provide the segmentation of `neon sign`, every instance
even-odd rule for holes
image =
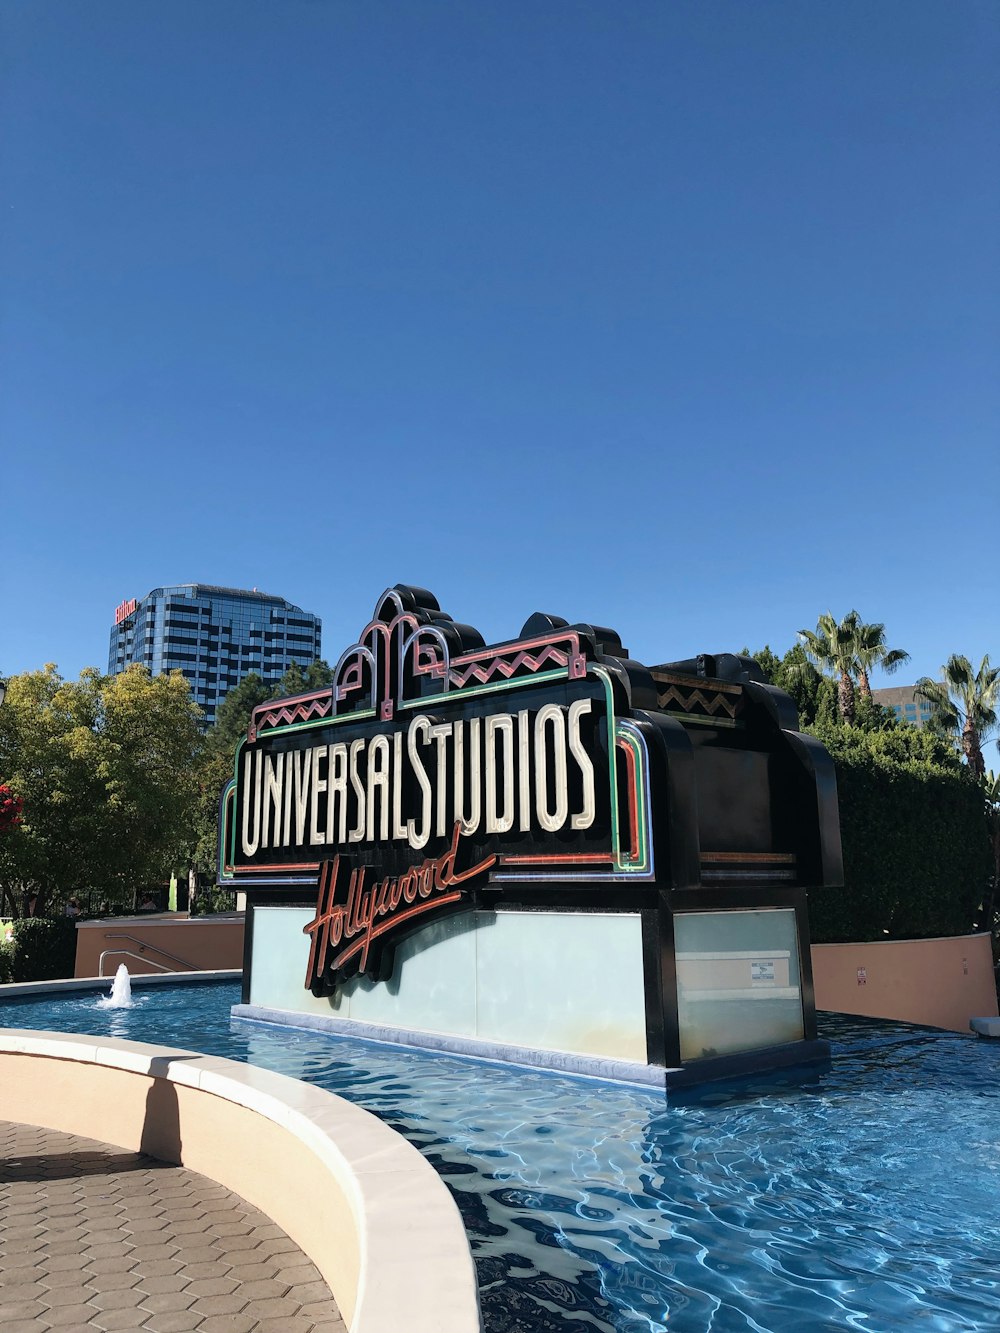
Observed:
[[[307,984],[322,994],[357,970],[377,979],[391,966],[391,937],[415,917],[473,905],[482,893],[508,884],[650,882],[654,876],[645,735],[628,714],[624,650],[612,632],[534,616],[514,642],[487,647],[474,629],[453,622],[424,590],[398,587],[384,594],[359,640],[339,658],[330,689],[260,705],[255,711],[222,802],[220,881],[239,887],[318,891]]]
[[[679,1009],[674,927],[679,914],[706,914],[725,954],[729,915],[767,907],[793,912],[805,941],[805,887],[843,882],[833,762],[817,740],[799,732],[793,700],[767,682],[757,662],[737,654],[711,654],[648,666],[631,658],[614,630],[533,614],[513,640],[488,645],[474,628],[454,621],[427,590],[398,585],[384,593],[359,637],[337,660],[328,688],[259,704],[235,753],[233,775],[221,796],[218,883],[247,893],[249,952],[243,1003],[250,1004],[255,934],[263,951],[276,906],[301,930],[294,956],[308,957],[303,984],[316,997],[330,996],[358,976],[392,984],[393,1003],[405,1009],[424,983],[426,970],[396,964],[397,945],[412,934],[405,956],[450,942],[452,931],[427,928],[449,914],[465,914],[454,935],[508,919],[485,952],[485,971],[460,948],[441,950],[455,996],[499,996],[491,970],[501,958],[515,961],[519,939],[539,939],[537,913],[565,913],[589,919],[581,934],[598,939],[604,916],[640,918],[628,927],[631,953],[607,959],[613,984],[633,984],[640,952],[647,1061],[665,1067],[711,1056],[682,1057],[684,1025],[697,1022]],[[769,938],[755,944],[749,983],[762,1004],[778,994]],[[367,986],[349,988],[351,1013],[337,1022],[365,1022]],[[809,987],[802,986],[803,1032],[815,1036]],[[419,1000],[414,1007],[414,1031],[429,1021]]]
[[[384,980],[390,971],[383,966],[391,957],[378,947],[379,938],[430,912],[462,901],[462,891],[455,886],[481,879],[497,860],[490,853],[477,864],[460,871],[456,870],[461,824],[456,822],[448,850],[439,858],[428,858],[399,875],[365,887],[366,867],[353,868],[345,875],[340,855],[321,866],[316,917],[303,930],[312,937],[305,984],[317,996],[333,993],[339,983],[357,971],[377,973]]]

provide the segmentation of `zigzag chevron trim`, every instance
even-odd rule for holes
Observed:
[[[510,661],[498,655],[487,665],[473,664],[464,672],[453,667],[449,675],[450,682],[457,688],[462,688],[473,678],[486,685],[496,673],[508,679],[512,678],[519,669],[525,667],[533,673],[539,671],[545,663],[551,661],[561,666],[568,665],[569,653],[551,646],[546,648],[537,656],[529,652],[518,652]]]
[[[328,690],[322,696],[304,700],[293,705],[284,704],[281,708],[274,708],[260,714],[255,714],[254,721],[257,728],[262,726],[268,728],[330,716],[332,702]]]
[[[657,691],[658,705],[666,711],[673,702],[681,711],[689,712],[695,705],[700,705],[709,716],[716,716],[724,712],[730,719],[735,719],[740,703],[739,697],[729,698],[719,692],[709,695],[697,688],[683,692],[671,684],[664,692]]]

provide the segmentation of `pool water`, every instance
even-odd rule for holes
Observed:
[[[880,1332],[977,1333],[1000,1329],[1000,1043],[881,1021],[821,1015],[821,1031],[835,1046],[832,1064],[666,1098],[649,1091],[230,1019],[239,987],[229,983],[136,990],[132,1010],[100,1009],[96,993],[5,1003],[3,1026],[122,1036],[228,1056],[316,1083],[369,1109],[413,1142],[445,1178],[462,1213],[476,1258],[486,1333],[794,1333],[852,1329]]]

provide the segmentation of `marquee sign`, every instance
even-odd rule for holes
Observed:
[[[481,888],[572,881],[575,885],[651,881],[654,876],[646,739],[630,716],[623,672],[625,653],[613,632],[532,616],[517,640],[487,647],[476,630],[452,621],[425,590],[399,586],[384,593],[359,640],[339,658],[329,689],[262,704],[255,711],[222,799],[220,881],[235,887],[318,891],[307,984],[323,994],[357,971],[381,978],[391,966],[391,942],[430,914],[470,906]]]
[[[511,641],[487,645],[475,628],[453,621],[426,590],[398,585],[383,594],[361,636],[338,658],[328,687],[262,704],[253,711],[220,806],[219,883],[247,892],[243,1006],[309,1011],[343,1029],[384,1037],[387,1016],[419,1044],[521,1060],[510,1033],[526,1033],[530,1059],[562,1068],[566,1052],[633,1061],[644,1040],[646,1063],[678,1083],[827,1054],[817,1042],[808,942],[807,889],[843,883],[835,769],[821,742],[799,731],[795,704],[745,655],[708,653],[651,666],[632,660],[614,631],[536,613]],[[391,982],[388,995],[353,985],[335,1015],[286,989],[284,959],[316,998],[335,994],[355,977]],[[526,965],[540,948],[547,949],[559,976]],[[422,952],[421,964],[397,966],[397,946],[410,935],[405,957]],[[461,911],[455,931],[434,928],[439,921]],[[786,983],[777,986],[775,957],[787,961]],[[515,1024],[508,1023],[512,986],[518,986]]]

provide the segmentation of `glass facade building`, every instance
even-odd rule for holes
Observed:
[[[201,584],[186,584],[154,589],[142,599],[125,601],[118,607],[110,637],[108,672],[114,674],[135,663],[145,665],[153,675],[179,669],[190,682],[192,696],[211,724],[226,693],[251,672],[256,672],[269,684],[274,685],[294,662],[304,667],[321,655],[321,619],[281,598],[263,593]]]
[[[923,728],[930,722],[932,714],[932,705],[928,700],[916,697],[915,686],[898,686],[873,690],[872,694],[875,702],[890,709],[899,721],[905,721],[919,728]]]

